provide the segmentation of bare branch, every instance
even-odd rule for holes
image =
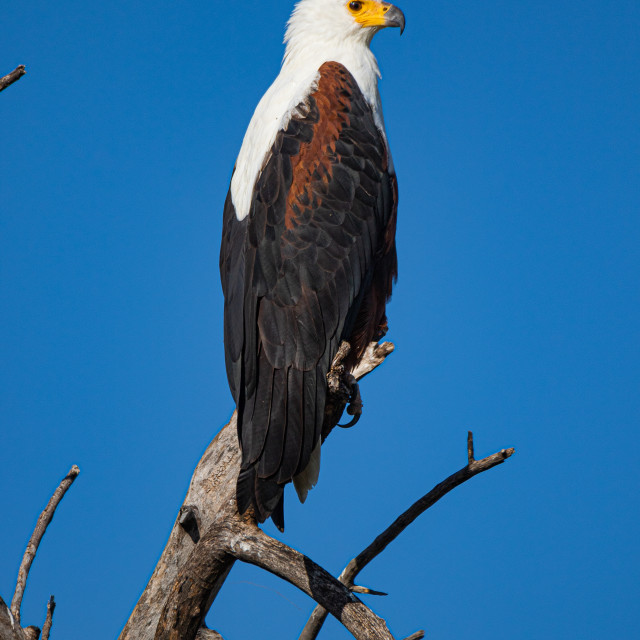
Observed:
[[[475,460],[436,486],[401,515],[362,552],[348,564],[339,577],[340,582],[348,586],[352,585],[357,575],[413,522],[423,513],[453,489],[479,474],[503,463],[516,452],[514,448],[502,450],[480,461]],[[316,639],[328,614],[323,607],[317,606],[312,613],[305,627],[300,635],[298,640],[312,640]],[[468,458],[473,459],[473,437],[470,431],[468,442]]]
[[[469,431],[467,440],[468,460],[468,464],[470,465],[475,462],[474,441],[473,432]]]
[[[18,625],[20,622],[20,618],[21,606],[26,586],[28,576],[39,546],[46,531],[54,516],[56,510],[62,499],[81,471],[77,466],[73,466],[68,474],[62,481],[54,493],[47,506],[40,516],[27,547],[18,573],[18,577],[16,587],[11,606],[11,612]]]
[[[376,615],[357,598],[342,584],[321,567],[302,554],[282,543],[268,536],[256,527],[250,535],[246,533],[232,543],[231,550],[236,558],[260,567],[293,584],[326,608],[359,640],[394,640],[384,621]]]
[[[423,631],[419,631],[405,639],[406,640],[422,640],[425,636],[425,632]]]
[[[214,524],[199,541],[186,565],[182,568],[162,612],[155,635],[155,640],[180,640],[194,637],[202,623],[203,613],[206,614],[209,591],[228,560],[227,556],[258,566],[289,582],[323,605],[359,640],[394,640],[385,623],[352,594],[349,589],[323,569],[302,554],[265,534],[252,522],[241,519],[237,515]]]
[[[19,65],[14,71],[4,77],[0,78],[0,92],[19,80],[23,76],[27,73],[24,65]]]
[[[53,616],[56,606],[55,600],[53,594],[49,600],[47,606],[47,613],[45,621],[42,632],[41,640],[49,640],[51,630],[53,621]]]

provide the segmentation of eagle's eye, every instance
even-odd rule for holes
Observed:
[[[349,9],[353,12],[359,12],[362,8],[362,2],[357,1],[353,1],[349,3]]]

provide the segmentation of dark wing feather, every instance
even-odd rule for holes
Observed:
[[[395,227],[397,196],[394,177],[388,172],[386,142],[377,128],[371,110],[350,73],[338,63],[325,63],[321,68],[317,89],[297,108],[285,131],[279,132],[256,185],[249,217],[238,221],[229,195],[226,202],[220,265],[225,301],[225,353],[229,382],[238,410],[238,429],[242,452],[242,469],[238,481],[238,503],[241,513],[252,503],[261,522],[273,513],[283,527],[282,487],[307,467],[312,452],[321,437],[327,389],[325,377],[342,339],[352,341],[352,364],[358,360],[369,342],[379,336],[385,325],[384,310],[396,272]]]

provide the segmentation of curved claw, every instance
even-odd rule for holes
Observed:
[[[361,412],[356,414],[350,422],[344,425],[340,424],[336,425],[339,427],[344,429],[348,429],[351,428],[357,424],[362,414],[361,415]]]
[[[338,424],[339,428],[350,428],[356,425],[362,414],[362,410],[363,404],[361,398],[359,384],[354,380],[352,383],[352,392],[349,401],[349,405],[346,412],[354,417],[348,424],[344,425]]]

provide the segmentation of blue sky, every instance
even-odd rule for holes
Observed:
[[[466,429],[475,430],[478,455],[515,445],[518,454],[507,463],[464,486],[424,516],[361,575],[361,583],[391,593],[386,599],[366,599],[400,638],[424,627],[432,640],[484,639],[552,640],[635,639],[639,583],[638,465],[634,442],[640,422],[640,258],[640,5],[634,0],[564,0],[457,2],[402,0],[408,29],[379,34],[374,44],[383,72],[381,91],[401,192],[398,235],[400,277],[388,315],[397,353],[363,385],[365,415],[356,429],[333,434],[325,446],[320,483],[303,507],[288,492],[286,541],[336,573],[405,507],[465,462]],[[48,595],[57,595],[54,638],[108,640],[117,636],[159,556],[199,456],[233,409],[224,374],[221,294],[217,269],[222,207],[235,157],[254,106],[278,71],[290,2],[48,2],[27,0],[4,7],[0,73],[26,63],[29,75],[0,95],[2,150],[0,156],[0,514],[0,595],[10,600],[20,558],[39,512],[70,465],[79,464],[83,472],[61,507],[33,565],[22,620],[41,625]],[[302,593],[257,569],[236,565],[208,618],[227,640],[295,638],[313,605]],[[340,640],[350,635],[331,620],[323,637]]]

